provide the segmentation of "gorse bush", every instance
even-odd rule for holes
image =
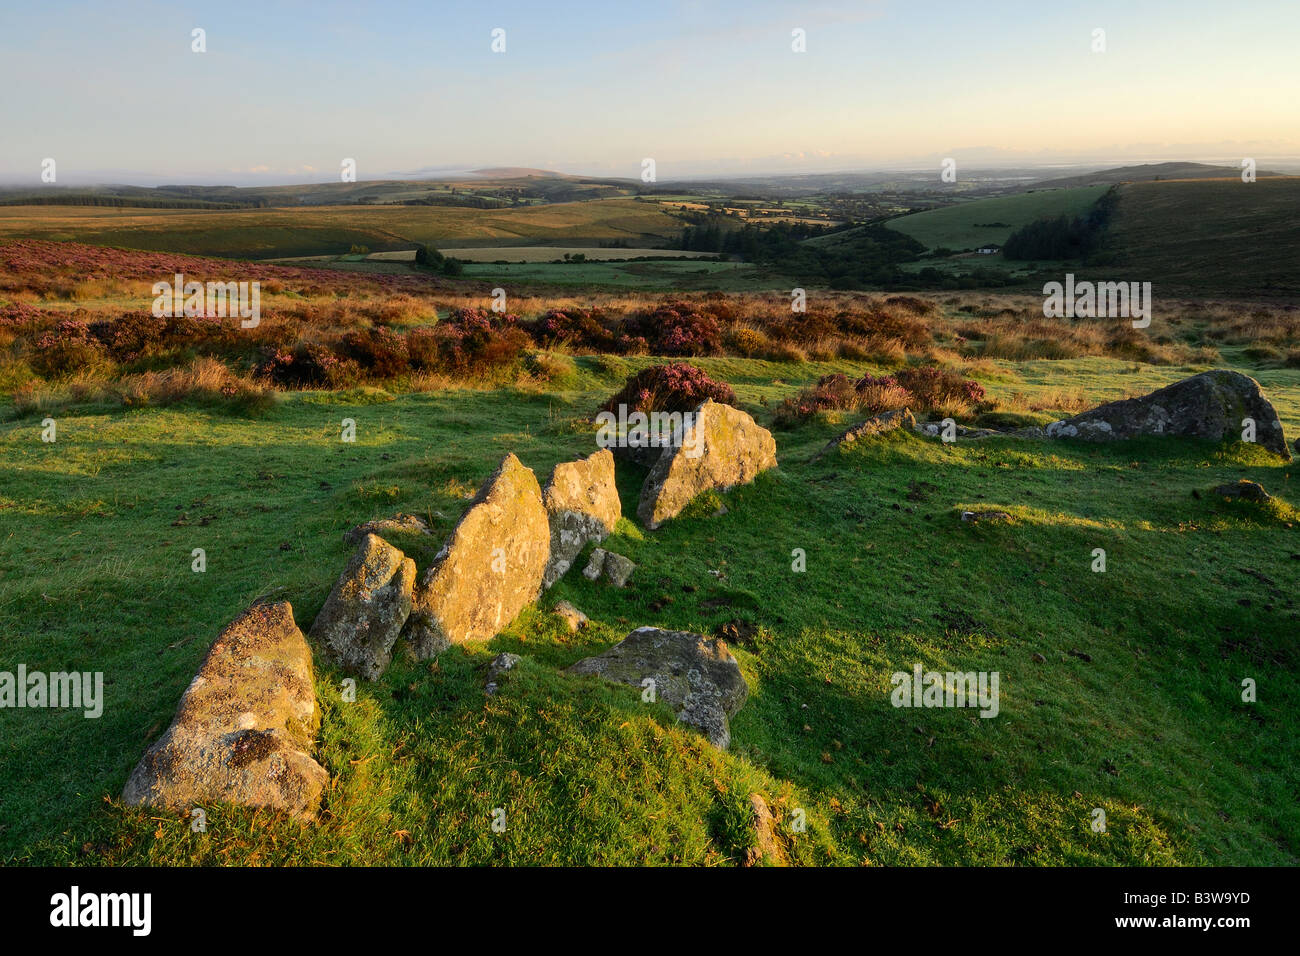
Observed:
[[[692,411],[707,398],[716,402],[734,405],[737,399],[730,386],[713,380],[702,370],[687,363],[671,363],[646,368],[627,379],[622,389],[604,403],[601,410],[617,412],[620,405],[625,405],[628,410],[678,412]]]

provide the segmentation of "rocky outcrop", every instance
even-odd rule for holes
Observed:
[[[775,442],[770,432],[756,424],[750,415],[732,407],[707,399],[696,409],[691,426],[679,428],[671,447],[665,449],[652,467],[643,487],[637,510],[638,518],[652,531],[679,514],[698,495],[711,490],[724,491],[753,481],[758,474],[777,465]]]
[[[1233,370],[1214,370],[1201,373],[1142,397],[1109,403],[1074,417],[1049,424],[1046,429],[1047,438],[1074,438],[1092,441],[1104,441],[1151,436],[1185,437],[1214,441],[1241,441],[1246,419],[1254,420],[1256,442],[1286,460],[1291,458],[1278,416],[1254,379]]]
[[[299,817],[313,817],[328,782],[328,773],[309,755],[320,718],[313,689],[311,650],[294,621],[289,603],[254,605],[220,633],[181,700],[173,721],[163,736],[148,749],[128,779],[121,798],[126,804],[159,806],[187,810],[217,802],[280,810]]]
[[[412,594],[416,576],[415,563],[399,550],[374,534],[366,534],[327,599],[310,629],[310,637],[321,649],[325,658],[348,673],[371,680],[380,677],[390,664],[393,649],[412,609]]]
[[[550,527],[535,474],[510,453],[483,486],[433,562],[420,578],[404,635],[417,658],[433,657],[451,644],[491,639],[539,595],[550,551]]]
[[[679,721],[700,730],[712,744],[725,750],[730,744],[729,719],[741,708],[749,694],[738,664],[724,642],[687,632],[641,627],[603,654],[580,661],[569,669],[573,674],[592,675],[645,690],[647,679],[652,680],[655,699],[672,707]]]
[[[542,496],[550,527],[550,555],[543,577],[543,586],[548,589],[565,574],[587,543],[603,541],[613,530],[621,514],[621,505],[615,482],[614,456],[609,449],[602,449],[587,458],[557,465],[548,481]]]

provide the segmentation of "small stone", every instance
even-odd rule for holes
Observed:
[[[513,653],[503,652],[495,657],[488,666],[487,681],[484,692],[489,696],[493,695],[499,690],[500,677],[506,672],[512,669],[520,663],[522,657]]]
[[[589,561],[583,571],[584,577],[591,581],[597,580],[601,573],[607,553],[604,549],[598,548],[592,550]]]
[[[1258,483],[1243,479],[1237,482],[1221,485],[1213,489],[1214,494],[1224,498],[1237,499],[1260,503],[1268,502],[1271,497],[1263,487]]]
[[[1046,658],[1042,653],[1034,652],[1031,659],[1036,663],[1046,663]]]
[[[552,612],[563,619],[571,632],[575,632],[587,625],[589,620],[587,616],[568,601],[560,601],[553,607]]]
[[[613,552],[606,552],[603,564],[603,573],[605,578],[616,587],[622,588],[626,585],[632,574],[636,569],[636,565],[629,559]]]

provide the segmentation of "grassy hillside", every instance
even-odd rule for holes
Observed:
[[[905,216],[888,222],[889,228],[914,238],[929,248],[947,248],[959,251],[973,248],[987,242],[1002,244],[1015,229],[1037,219],[1063,215],[1076,216],[1086,211],[1105,191],[1106,186],[1086,186],[1064,189],[1041,190],[1012,196],[977,200]]]
[[[1106,243],[1124,270],[1122,278],[1153,281],[1157,293],[1197,293],[1220,296],[1294,296],[1300,293],[1300,176],[1243,183],[1239,179],[1180,182],[1137,183],[1121,187]]]
[[[272,258],[346,253],[354,244],[376,251],[410,248],[413,243],[476,246],[537,244],[595,245],[602,241],[623,240],[634,246],[659,245],[680,233],[683,224],[663,207],[626,198],[492,210],[434,206],[343,206],[207,211],[181,209],[145,211],[104,207],[24,206],[0,207],[0,237],[71,240],[108,246],[235,258]]]
[[[747,794],[761,791],[774,806],[785,851],[799,863],[1295,864],[1299,861],[1296,572],[1300,525],[1286,509],[1231,508],[1190,492],[1246,476],[1295,503],[1290,471],[1255,451],[1163,441],[1107,446],[996,441],[947,447],[902,433],[811,464],[809,458],[840,425],[828,420],[777,435],[781,469],[725,497],[729,513],[709,519],[712,505],[651,535],[625,519],[608,544],[640,565],[626,592],[570,576],[487,646],[456,647],[429,663],[403,661],[343,704],[338,673],[321,666],[316,677],[324,712],[320,758],[335,780],[320,824],[305,828],[263,814],[211,806],[205,835],[170,813],[124,809],[115,799],[131,767],[166,724],[205,651],[222,626],[261,594],[289,600],[306,628],[348,557],[340,533],[352,524],[397,510],[417,511],[446,533],[476,486],[508,450],[539,472],[594,445],[583,418],[645,359],[582,359],[563,385],[389,395],[379,390],[288,394],[262,418],[231,417],[203,407],[59,411],[57,444],[40,442],[40,413],[0,423],[0,666],[105,671],[107,707],[99,721],[60,711],[0,710],[0,858],[79,863],[730,863],[754,845]],[[631,690],[566,676],[561,669],[647,623],[710,632],[729,622],[751,636],[734,646],[753,695],[733,723],[733,751],[720,755]],[[991,364],[981,377],[992,393],[1046,398],[1066,388],[1098,400],[1171,382],[1187,371],[1098,358]],[[1001,672],[1002,715],[989,721],[955,710],[898,710],[889,705],[889,674],[912,666]],[[699,359],[765,422],[772,404],[828,371],[872,371],[871,365]],[[1300,370],[1257,372],[1293,435],[1300,433]],[[526,657],[492,700],[482,696],[483,665],[502,649]],[[546,610],[566,598],[592,616],[592,628],[572,636]],[[958,508],[1006,508],[1016,519],[1004,527],[962,524]],[[625,517],[635,508],[639,472],[619,466]],[[1259,681],[1259,704],[1242,705],[1238,687],[1246,675]],[[400,542],[425,566],[440,542]],[[342,418],[357,420],[356,444],[338,442]],[[1110,555],[1106,574],[1089,571],[1094,547]],[[207,572],[189,570],[194,547],[207,549]],[[1107,834],[1088,827],[1095,807],[1107,810]],[[791,571],[792,548],[807,550],[807,572]],[[508,811],[504,835],[489,828],[495,807]],[[792,813],[806,811],[807,833],[792,832]]]

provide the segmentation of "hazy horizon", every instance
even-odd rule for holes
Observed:
[[[954,3],[723,3],[703,11],[682,3],[614,10],[596,3],[569,4],[561,15],[515,2],[434,7],[423,4],[196,3],[180,10],[144,1],[112,12],[84,3],[54,0],[41,6],[0,11],[0,79],[13,94],[0,107],[7,136],[0,150],[0,183],[39,185],[42,159],[56,159],[59,183],[274,185],[337,181],[341,160],[356,159],[358,181],[405,177],[416,171],[516,167],[636,180],[644,157],[656,159],[658,181],[936,168],[948,156],[962,168],[1125,165],[1171,161],[1294,166],[1300,159],[1294,54],[1300,11],[1257,0],[1227,7],[1197,0],[1131,9],[1123,3],[1066,3],[1051,9],[1019,0],[970,8]],[[206,52],[192,52],[194,28],[205,30]],[[505,52],[491,51],[496,28],[505,29]],[[795,29],[805,31],[805,53],[792,50]],[[1105,52],[1093,52],[1095,29],[1105,30]]]

